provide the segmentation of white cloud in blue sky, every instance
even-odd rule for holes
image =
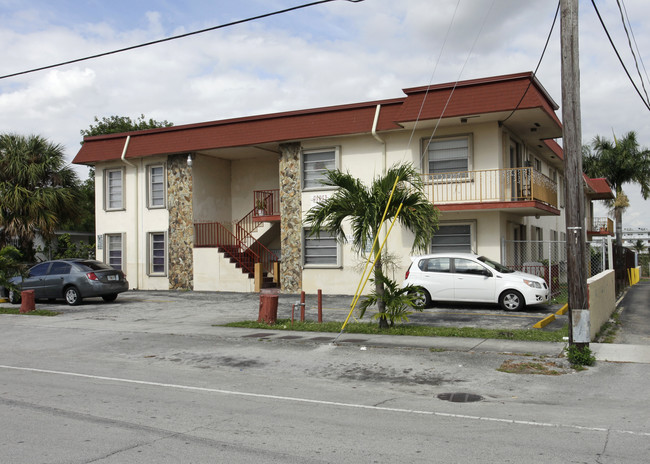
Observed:
[[[94,116],[139,115],[172,121],[177,125],[240,116],[402,96],[401,89],[428,84],[433,73],[433,83],[533,70],[537,63],[557,5],[553,0],[526,2],[518,0],[366,0],[357,4],[342,0],[121,54],[0,81],[0,132],[37,133],[65,146],[70,159],[76,154],[81,138],[79,131],[88,127]],[[0,0],[0,46],[4,53],[0,74],[7,74],[221,24],[301,4],[299,0],[124,1]],[[588,1],[580,1],[580,22],[583,144],[599,135],[610,137],[635,129],[643,146],[650,147],[650,115],[627,80]],[[560,104],[559,20],[537,78]],[[650,65],[650,42],[646,0],[625,0],[626,5],[642,57]],[[635,72],[615,0],[596,2],[630,71]],[[624,227],[650,226],[647,202],[642,201],[638,187],[626,188],[632,204],[624,218]],[[457,5],[456,15],[443,49],[443,42]]]

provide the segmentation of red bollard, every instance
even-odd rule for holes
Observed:
[[[260,300],[258,322],[265,322],[270,325],[275,324],[277,320],[278,298],[278,294],[264,293],[260,293]]]
[[[35,295],[34,290],[26,290],[21,292],[21,304],[20,313],[27,313],[35,310]]]
[[[304,322],[305,320],[305,293],[303,290],[301,293],[301,304],[300,302],[301,309],[301,313],[300,318],[301,322]]]
[[[317,297],[318,301],[318,323],[322,323],[322,290],[320,289],[318,289]]]

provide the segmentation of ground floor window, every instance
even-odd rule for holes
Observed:
[[[304,244],[303,249],[304,263],[305,267],[327,267],[338,266],[339,262],[339,245],[335,236],[329,232],[321,231],[319,235],[309,236],[309,229],[304,229]]]
[[[167,258],[166,233],[162,232],[151,232],[148,237],[149,245],[148,274],[154,276],[162,276],[166,275],[167,269]]]
[[[458,224],[440,225],[431,242],[431,253],[442,252],[473,252],[472,224]]]
[[[104,261],[115,269],[123,270],[124,258],[124,234],[106,234],[104,239],[105,245]]]

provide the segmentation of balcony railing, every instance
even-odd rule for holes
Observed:
[[[423,178],[428,196],[435,204],[446,204],[463,203],[539,201],[557,208],[557,183],[548,177],[529,167],[525,168],[517,168],[467,171],[424,174]]]
[[[607,217],[592,217],[591,231],[602,234],[614,234],[614,225],[613,220]]]
[[[280,200],[279,189],[273,189],[271,190],[254,190],[254,205],[253,216],[256,217],[280,216]]]

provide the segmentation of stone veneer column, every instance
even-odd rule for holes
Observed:
[[[192,199],[193,195],[193,185],[192,168],[187,165],[187,155],[169,155],[167,165],[167,196],[169,216],[168,255],[168,273],[170,290],[193,290],[193,254],[194,240]]]
[[[283,292],[292,293],[300,293],[302,286],[302,216],[300,159],[301,147],[300,143],[279,144],[281,152],[279,165],[280,189],[281,240],[280,284]]]

